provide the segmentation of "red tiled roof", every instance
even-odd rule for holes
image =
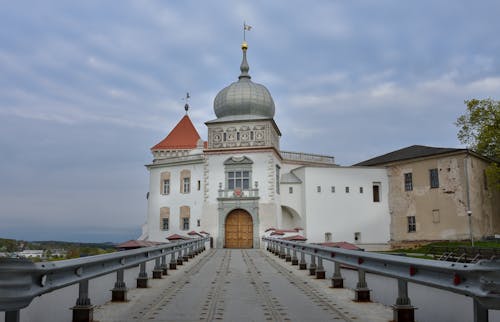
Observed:
[[[131,249],[135,248],[148,247],[158,245],[162,243],[160,243],[151,241],[135,240],[130,240],[119,244],[115,246],[116,248]]]
[[[188,235],[192,236],[196,236],[203,237],[201,234],[193,230],[194,231],[189,232]]]
[[[192,149],[197,147],[197,144],[200,139],[200,137],[188,115],[185,115],[178,123],[174,128],[167,136],[167,137],[157,144],[150,149],[153,150],[160,150],[183,149]]]
[[[308,239],[303,236],[299,235],[294,235],[296,236],[290,236],[282,238],[283,240],[294,241],[305,241]]]
[[[284,235],[286,233],[295,233],[298,231],[295,229],[281,229],[279,230],[275,229],[274,232],[271,233],[271,235]]]
[[[177,234],[173,234],[167,237],[165,238],[170,241],[173,240],[185,240],[190,238],[183,236]]]
[[[362,250],[362,249],[353,244],[346,242],[322,242],[324,243],[319,243],[319,245],[330,247],[335,247],[350,250]]]

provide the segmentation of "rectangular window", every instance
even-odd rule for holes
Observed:
[[[169,228],[169,218],[162,218],[162,230],[168,230]]]
[[[359,193],[362,194],[363,192],[363,187],[360,187],[359,189]]]
[[[201,182],[199,179],[197,182],[197,190],[200,191],[201,189]]]
[[[248,171],[230,171],[227,173],[228,179],[228,190],[232,190],[236,188],[245,189],[249,189],[250,187],[249,183],[250,181],[250,172]]]
[[[439,188],[439,179],[438,170],[437,168],[435,169],[431,169],[429,170],[430,176],[430,187],[433,188]]]
[[[380,185],[375,183],[373,185],[373,202],[380,202]]]
[[[183,224],[182,229],[185,230],[189,230],[189,219],[191,218],[182,218],[183,222]]]
[[[335,186],[331,186],[331,192],[334,193],[335,193]]]
[[[321,186],[317,186],[317,192],[320,193],[321,191]]]
[[[223,136],[223,141],[226,141],[227,139],[227,135],[224,131]]]
[[[189,193],[190,191],[190,178],[188,177],[183,179],[183,193]]]
[[[199,218],[197,221],[197,226],[200,227],[201,226],[201,222]]]
[[[164,180],[163,181],[163,194],[169,194],[170,192],[170,180],[168,179]]]
[[[239,142],[240,138],[240,134],[241,133],[237,132],[237,139]]]
[[[289,193],[292,194],[293,192],[293,187],[289,187]]]
[[[252,140],[253,142],[254,138],[254,133],[252,130],[250,133],[250,140]]]
[[[405,173],[404,176],[405,191],[412,191],[413,189],[412,177],[412,173]]]
[[[345,193],[349,193],[349,188],[347,185],[345,188]]]
[[[409,216],[407,217],[408,225],[408,232],[416,232],[416,221],[415,216]]]

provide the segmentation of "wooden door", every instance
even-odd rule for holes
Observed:
[[[242,210],[235,210],[227,216],[225,226],[225,248],[253,248],[253,224],[251,216],[246,211]]]

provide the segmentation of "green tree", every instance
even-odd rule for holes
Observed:
[[[455,125],[459,127],[459,131],[457,135],[461,143],[465,144],[470,148],[478,153],[490,158],[492,161],[491,165],[486,169],[486,174],[488,181],[488,185],[493,189],[500,190],[500,165],[499,167],[500,158],[500,101],[496,101],[490,98],[481,100],[475,99],[464,101],[467,106],[466,113],[458,118]]]

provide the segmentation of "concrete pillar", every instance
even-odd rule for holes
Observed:
[[[147,288],[148,286],[148,276],[146,270],[146,262],[140,264],[140,270],[139,274],[137,278],[137,288]]]
[[[162,271],[162,275],[168,275],[168,265],[166,263],[166,255],[163,255],[161,258],[161,263],[160,267]]]
[[[285,261],[287,262],[291,262],[291,258],[290,247],[286,247],[286,252]]]
[[[488,310],[477,301],[477,299],[474,299],[473,302],[473,306],[474,322],[487,322],[489,321]]]
[[[315,255],[311,255],[311,262],[309,266],[309,275],[313,276],[316,275],[316,267],[317,269],[316,262],[316,257]]]
[[[334,262],[334,272],[331,280],[332,282],[332,288],[343,288],[343,279],[341,275],[340,263],[336,262]]]
[[[285,259],[286,255],[285,250],[285,248],[281,243],[280,248],[279,258],[284,259]]]
[[[188,253],[189,251],[189,247],[185,247],[187,248],[184,248],[182,259],[184,262],[188,262],[189,257]]]
[[[169,265],[169,269],[174,270],[176,269],[177,262],[175,256],[176,258],[175,254],[175,251],[171,253],[171,259]]]
[[[155,259],[155,265],[153,269],[152,274],[153,279],[161,279],[163,270],[162,270],[160,262],[160,258],[159,257]]]
[[[194,249],[194,245],[190,245],[192,246],[189,246],[188,250],[188,254],[187,255],[189,259],[192,259],[193,258],[195,254],[193,253],[195,252]]]
[[[79,296],[77,299],[76,304],[72,309],[73,313],[73,317],[72,322],[93,322],[93,307],[90,300],[88,296],[88,280],[84,280],[79,282]]]
[[[301,254],[301,258],[299,264],[299,270],[306,270],[307,268],[307,264],[305,260],[305,254],[302,250]]]
[[[321,257],[318,257],[318,265],[316,271],[316,278],[319,279],[325,279],[325,271],[323,266],[323,262]]]
[[[297,251],[296,250],[294,246],[293,250],[292,255],[293,253],[291,260],[291,264],[294,265],[298,265]]]
[[[411,304],[411,302],[408,296],[408,290],[407,281],[398,278],[398,295],[396,303],[393,307],[393,321],[398,322],[414,322],[414,308]]]
[[[5,314],[5,322],[19,322],[20,320],[20,311],[18,310],[16,311],[6,311]]]
[[[180,249],[179,252],[177,260],[177,265],[183,265],[183,262],[182,249]]]
[[[116,281],[112,290],[112,301],[115,302],[122,302],[127,301],[127,289],[126,285],[124,281],[124,271],[125,270],[121,269],[116,272]]]
[[[358,302],[369,302],[370,300],[370,289],[368,289],[365,276],[365,271],[362,269],[358,269],[358,282],[355,289],[355,298],[354,300]]]

